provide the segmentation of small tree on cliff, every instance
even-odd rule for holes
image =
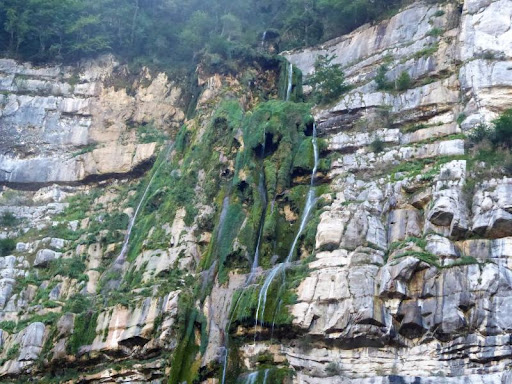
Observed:
[[[351,88],[345,84],[345,76],[339,64],[332,64],[332,61],[337,57],[334,55],[330,56],[326,55],[320,55],[316,60],[314,65],[315,71],[308,82],[313,88],[313,96],[316,103],[321,104],[326,104],[336,99]]]

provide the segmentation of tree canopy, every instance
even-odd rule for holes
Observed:
[[[0,51],[9,56],[34,62],[69,61],[106,52],[111,52],[129,61],[177,67],[187,67],[205,53],[215,54],[218,60],[225,60],[259,46],[263,30],[272,29],[280,34],[280,49],[287,49],[311,45],[349,31],[362,24],[385,16],[406,0],[169,0],[3,0],[0,4]]]

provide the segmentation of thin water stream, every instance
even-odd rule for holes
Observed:
[[[291,247],[288,255],[284,262],[273,267],[266,277],[258,297],[258,304],[255,319],[255,339],[256,341],[257,330],[257,326],[263,324],[268,292],[270,285],[278,274],[285,271],[292,259],[298,242],[302,233],[306,226],[312,209],[316,203],[314,183],[318,167],[319,155],[317,140],[316,124],[313,124],[313,131],[312,142],[314,153],[314,164],[311,176],[310,186],[308,192],[305,207],[301,219],[300,225]]]
[[[288,77],[286,95],[286,101],[289,101],[291,95],[293,78],[293,64],[291,63],[289,63],[288,72]]]
[[[115,261],[115,265],[122,266],[125,262],[132,230],[136,221],[138,215],[145,201],[147,195],[152,185],[162,166],[168,158],[171,151],[174,146],[174,143],[169,143],[166,148],[164,153],[164,157],[156,169],[147,185],[132,217],[129,223],[128,229],[124,239],[121,251]]]
[[[276,275],[280,272],[284,273],[287,267],[291,262],[300,237],[306,226],[312,209],[316,202],[314,183],[318,167],[319,155],[317,139],[316,123],[313,127],[312,143],[314,152],[314,164],[311,176],[310,186],[308,192],[305,206],[301,218],[299,229],[293,241],[288,255],[284,262],[273,267],[268,274],[259,293],[256,315],[255,330],[255,342],[258,323],[263,324],[263,321],[267,299],[268,290]],[[258,188],[264,209],[262,213],[255,252],[250,273],[242,289],[243,291],[253,280],[259,265],[260,247],[262,238],[266,209],[268,202],[266,194],[264,174],[264,167],[262,164]],[[225,342],[223,348],[223,367],[221,383],[225,384],[228,361],[228,346],[227,337],[233,318],[243,294],[240,294],[234,306],[224,333],[225,335]],[[286,101],[289,101],[292,89],[293,71],[293,66],[290,62],[288,69],[288,78],[286,94]],[[244,384],[255,384],[260,372],[252,372],[244,379]],[[269,368],[264,371],[263,383],[266,384],[269,373]],[[262,157],[264,159],[265,151],[265,133],[264,131]],[[272,212],[274,208],[275,198],[271,204]],[[265,32],[262,38],[262,45],[265,39]],[[261,322],[259,322],[260,311],[261,309]]]

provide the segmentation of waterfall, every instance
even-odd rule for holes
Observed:
[[[229,194],[226,194],[226,195],[223,200],[223,203],[220,216],[219,219],[219,225],[217,235],[217,242],[220,241],[221,236],[223,231],[225,219],[227,215],[227,212],[229,208]]]
[[[258,236],[254,255],[250,273],[248,278],[245,284],[245,286],[249,285],[252,281],[255,275],[256,271],[259,266],[260,246],[263,233],[264,223],[266,214],[267,200],[267,193],[265,184],[264,161],[266,146],[266,133],[264,129],[263,134],[263,140],[261,156],[262,158],[262,164],[259,177],[258,189],[262,202],[262,210],[258,233]]]
[[[264,47],[264,44],[266,39],[267,31],[265,30],[262,35],[261,44],[262,47]]]
[[[292,89],[293,73],[293,64],[291,63],[289,63],[288,72],[288,78],[286,94],[286,101],[289,101],[291,94]]]
[[[267,382],[268,377],[270,369],[265,369],[264,374],[263,384],[266,384]]]
[[[314,164],[311,176],[310,186],[308,192],[306,202],[301,219],[299,228],[290,248],[290,250],[284,263],[278,264],[272,268],[266,277],[258,296],[258,302],[255,319],[255,341],[256,339],[256,331],[258,324],[264,324],[265,305],[266,306],[268,290],[271,284],[279,272],[284,272],[287,267],[292,260],[294,252],[300,237],[307,224],[310,213],[316,202],[315,195],[315,187],[314,189],[315,176],[317,172],[319,159],[319,153],[318,149],[316,124],[313,124],[313,131],[312,142],[314,153]]]
[[[156,169],[146,187],[143,194],[129,223],[128,229],[124,239],[122,248],[120,253],[116,259],[115,262],[116,265],[121,265],[124,263],[128,249],[129,242],[134,225],[140,210],[145,202],[145,199],[151,187],[154,180],[163,164],[165,163],[173,147],[173,143],[169,143],[164,153],[164,157]]]
[[[261,154],[262,164],[259,177],[258,189],[262,202],[262,210],[258,233],[258,236],[256,246],[250,273],[243,286],[243,290],[251,283],[256,273],[256,271],[259,266],[259,258],[261,241],[263,233],[265,216],[266,216],[267,198],[267,194],[265,184],[264,164],[263,163],[265,155],[266,143],[266,132],[264,129],[263,134],[263,141]],[[231,314],[228,324],[224,330],[225,338],[224,346],[223,367],[222,379],[221,383],[224,384],[226,375],[228,355],[228,350],[227,339],[234,315],[243,294],[240,294]],[[221,213],[220,221],[223,221],[225,216]],[[224,203],[223,205],[223,212],[224,210]]]
[[[260,371],[252,372],[246,375],[242,382],[244,384],[255,384],[259,378],[261,383],[261,376],[263,376],[263,380],[262,383],[265,384],[267,383],[268,378],[270,370],[269,368],[268,368],[263,371]],[[263,375],[259,374],[263,373]]]

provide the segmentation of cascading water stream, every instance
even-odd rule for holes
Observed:
[[[158,174],[160,169],[167,159],[173,147],[173,143],[169,143],[164,153],[164,157],[156,169],[146,187],[143,194],[129,223],[128,229],[124,239],[122,248],[120,253],[115,261],[115,265],[121,266],[124,264],[132,231],[138,215],[145,201],[145,199],[155,179]]]
[[[262,238],[267,204],[267,193],[265,183],[264,161],[266,146],[266,133],[264,129],[263,134],[263,140],[261,156],[262,160],[262,164],[259,177],[258,190],[261,198],[262,204],[262,210],[258,233],[258,236],[252,264],[250,273],[248,278],[245,284],[245,287],[251,283],[254,277],[259,266],[260,247]]]
[[[265,384],[267,383],[268,378],[270,370],[268,367],[266,370],[253,372],[247,374],[243,381],[243,384],[255,384],[260,377],[261,375],[259,374],[263,373],[263,379],[262,383]]]
[[[229,192],[224,198],[220,216],[219,217],[219,225],[217,235],[217,242],[219,242],[223,232],[225,220],[227,215],[227,212],[229,208]]]
[[[288,72],[288,80],[287,85],[286,96],[285,100],[288,101],[289,101],[291,95],[293,78],[293,64],[291,63],[289,63]]]
[[[267,31],[265,30],[262,35],[261,45],[263,48],[265,43],[267,32]]]
[[[261,241],[263,233],[264,223],[266,212],[267,202],[267,194],[265,184],[264,164],[262,163],[262,165],[259,177],[258,189],[262,202],[262,210],[256,246],[250,273],[242,288],[243,291],[248,285],[252,283],[258,267],[259,267],[259,258]],[[224,331],[225,339],[223,348],[224,350],[223,363],[222,384],[224,384],[226,375],[228,352],[228,343],[227,336],[232,323],[233,318],[241,298],[242,298],[242,294],[240,294],[234,307],[228,323]],[[266,133],[264,129],[263,134],[263,141],[261,155],[262,161],[264,160],[266,147],[265,145],[266,141]],[[220,220],[224,220],[222,213]]]
[[[266,277],[258,297],[258,304],[255,319],[255,339],[256,341],[257,328],[258,324],[263,324],[264,320],[264,316],[267,299],[268,290],[271,284],[279,272],[284,272],[292,259],[298,242],[301,235],[307,224],[310,213],[316,202],[314,185],[315,177],[318,168],[319,154],[317,142],[317,138],[316,123],[313,127],[312,143],[314,152],[314,164],[311,176],[310,187],[308,191],[306,203],[301,219],[300,225],[291,247],[288,255],[284,262],[273,267]]]

